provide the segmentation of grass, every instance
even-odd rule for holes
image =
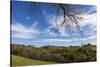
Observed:
[[[40,60],[35,60],[23,57],[12,55],[12,66],[24,66],[33,65],[37,65],[50,64],[54,64],[55,62],[42,61]]]

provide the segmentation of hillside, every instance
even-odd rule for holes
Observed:
[[[47,46],[49,45],[40,47],[35,47],[31,45],[27,46],[28,45],[13,44],[11,44],[11,50],[12,48],[11,53],[11,55],[17,55],[15,56],[12,56],[14,62],[12,64],[16,65],[20,65],[19,63],[27,65],[31,65],[31,64],[35,65],[44,64],[51,64],[52,62],[61,63],[69,63],[84,62],[92,62],[96,61],[96,45],[88,44],[87,44],[80,46],[67,46],[69,47],[61,46],[62,47],[58,46]],[[23,57],[32,59],[34,61],[27,61],[27,63],[25,62],[21,63],[22,60],[18,59],[17,58],[16,60],[16,56],[22,56]],[[39,61],[38,63],[38,59],[39,60],[45,61],[46,62],[41,62]],[[37,62],[33,62],[36,61],[37,61]],[[17,62],[18,60],[18,64]]]
[[[14,55],[12,55],[12,66],[21,66],[32,65],[36,65],[49,64],[54,64],[54,62],[49,62],[45,61],[35,60],[27,58]]]

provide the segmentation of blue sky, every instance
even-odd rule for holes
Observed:
[[[66,27],[63,27],[61,30],[60,26],[58,29],[55,23],[56,14],[55,7],[53,7],[51,6],[55,4],[45,3],[38,3],[39,6],[31,6],[34,5],[34,1],[32,4],[32,2],[16,1],[12,1],[12,13],[11,18],[12,16],[11,25],[12,26],[11,29],[12,33],[11,37],[12,39],[12,43],[24,44],[29,45],[34,45],[38,46],[49,45],[64,46],[75,45],[80,45],[81,41],[83,43],[91,43],[96,44],[96,11],[95,13],[96,9],[96,6],[90,5],[71,5],[71,10],[68,12],[73,13],[76,11],[80,10],[84,11],[84,14],[82,14],[76,15],[85,18],[81,21],[79,21],[81,31],[83,32],[84,36],[81,36],[79,32],[76,31],[76,32],[70,34],[67,30],[66,32]],[[62,14],[59,14],[58,17],[57,22],[58,24],[62,22],[63,18]],[[72,30],[76,30],[74,26],[73,28],[71,25],[70,29]]]

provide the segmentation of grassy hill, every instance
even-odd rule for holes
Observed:
[[[30,46],[17,44],[13,44],[11,45],[12,51],[11,49],[12,60],[12,64],[15,65],[21,66],[23,65],[27,66],[25,65],[37,65],[48,64],[52,64],[56,62],[57,63],[68,63],[83,62],[93,62],[97,60],[96,57],[96,51],[97,53],[96,49],[96,45],[89,44],[85,44],[81,46],[67,46],[69,47],[61,46],[48,46],[50,45],[39,47],[35,47],[31,45]],[[29,58],[31,59],[26,59]],[[21,57],[18,57],[19,56]],[[40,60],[42,61],[39,61]]]
[[[12,55],[12,66],[22,66],[31,65],[35,65],[48,64],[52,64],[56,62],[49,62],[45,61],[35,60],[27,58],[14,55]]]

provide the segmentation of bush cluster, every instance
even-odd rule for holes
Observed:
[[[96,61],[96,46],[94,45],[88,44],[81,46],[71,46],[67,47],[61,46],[62,47],[58,46],[47,46],[49,45],[41,47],[37,47],[29,45],[30,46],[15,44],[11,44],[11,54],[20,56],[29,58],[38,60],[51,61],[59,63],[68,63],[81,62]]]

